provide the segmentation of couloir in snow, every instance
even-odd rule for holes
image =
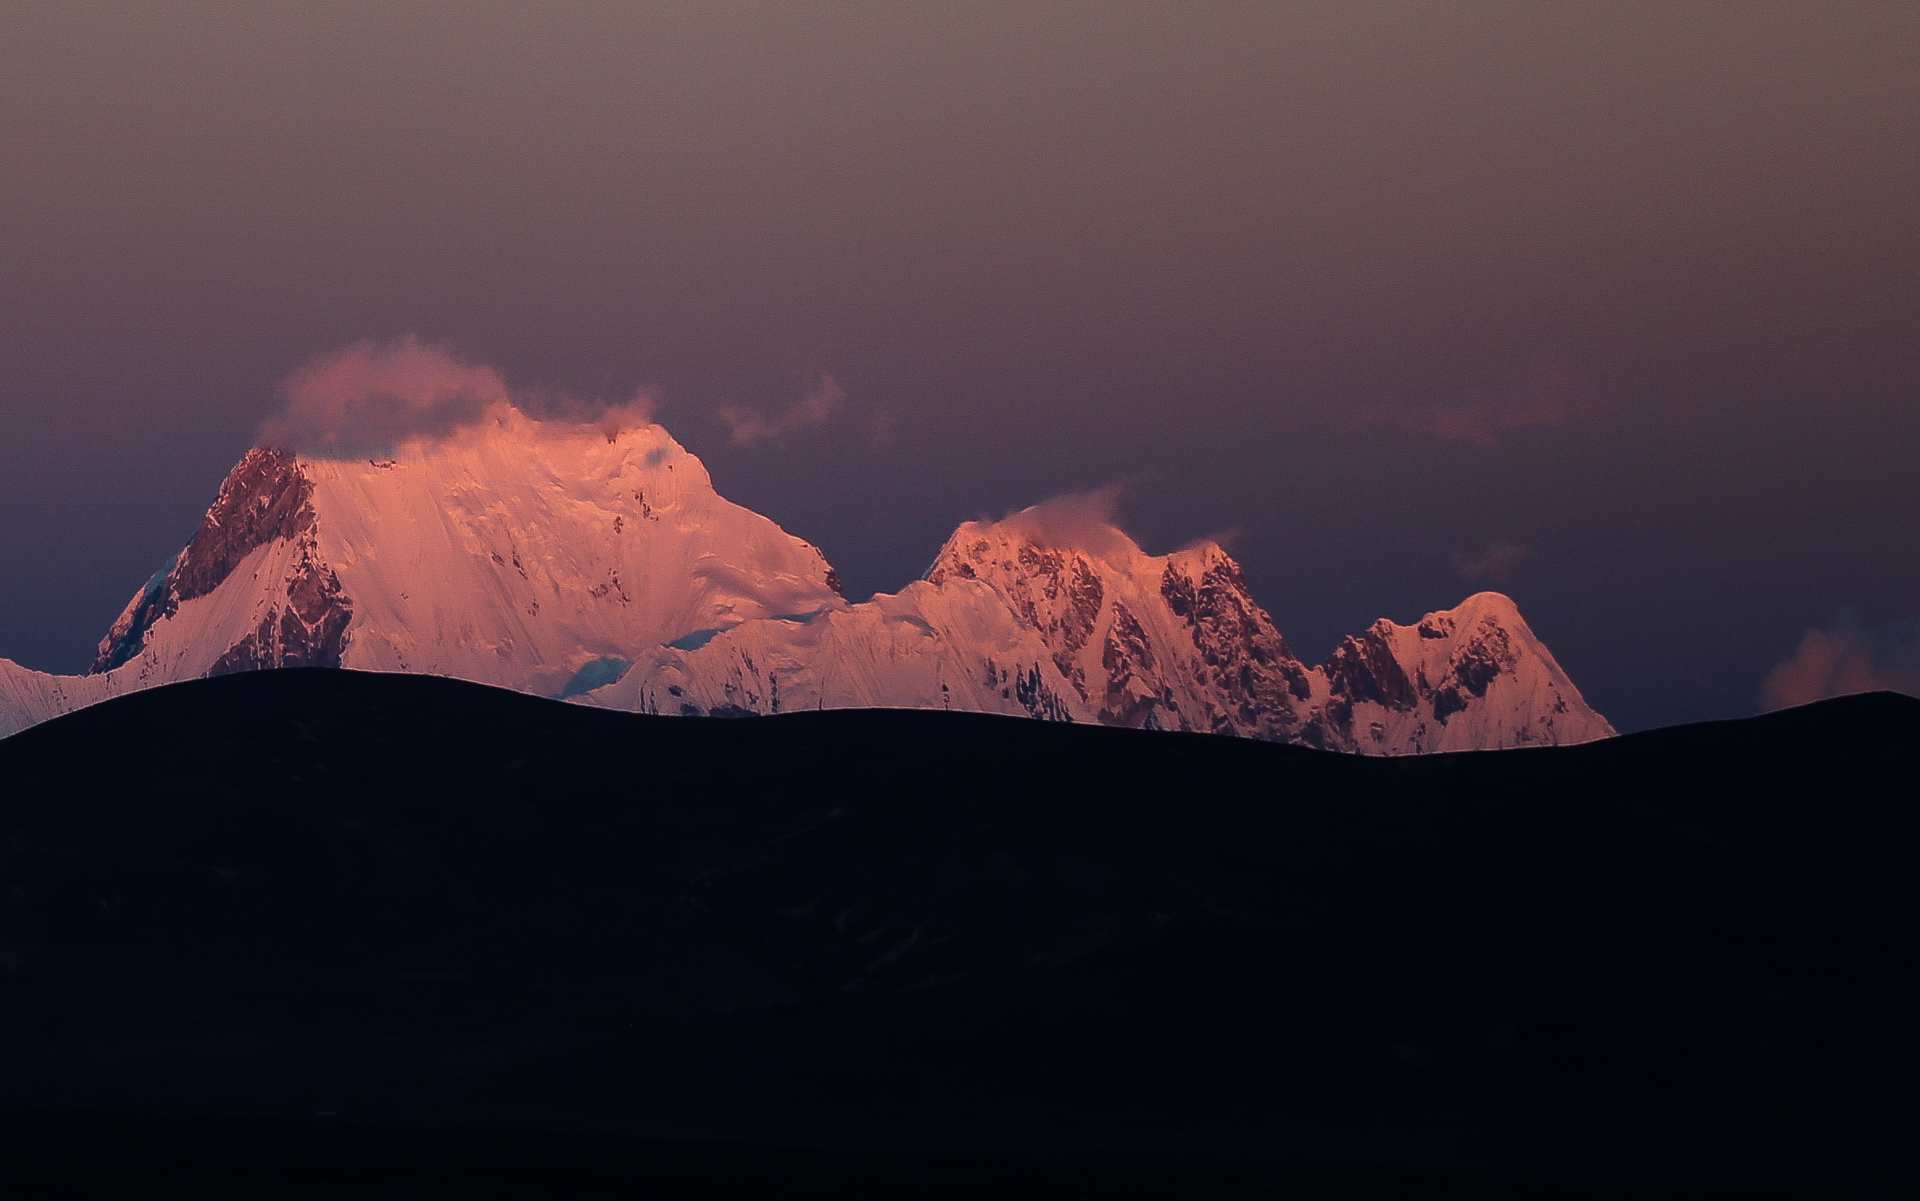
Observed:
[[[441,674],[589,704],[651,713],[745,715],[821,707],[948,708],[1155,729],[1196,730],[1387,754],[1580,742],[1611,734],[1504,595],[1487,592],[1405,627],[1382,619],[1315,668],[1299,661],[1249,592],[1238,565],[1216,544],[1151,557],[1111,525],[1057,537],[1035,511],[958,528],[924,577],[897,593],[849,604],[822,553],[765,518],[717,496],[704,466],[657,425],[624,428],[537,422],[504,403],[446,438],[411,440],[382,459],[327,458],[256,448],[235,467],[191,542],[130,600],[85,677],[49,676],[0,659],[0,735],[131,689],[235,671],[304,665]]]

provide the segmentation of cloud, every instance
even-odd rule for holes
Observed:
[[[1242,535],[1241,529],[1236,526],[1214,531],[1192,539],[1178,547],[1177,551],[1189,551],[1212,546],[1224,551],[1231,551]]]
[[[261,425],[257,443],[326,457],[382,453],[411,439],[444,437],[477,421],[497,405],[509,405],[546,427],[598,428],[611,442],[621,430],[650,426],[662,401],[658,390],[642,386],[625,402],[611,403],[537,385],[510,389],[496,368],[463,362],[447,350],[409,335],[386,343],[363,341],[317,356],[287,377],[277,389],[282,411]]]
[[[1901,622],[1874,629],[1864,629],[1852,612],[1843,612],[1829,629],[1807,630],[1794,654],[1771,669],[1761,686],[1762,709],[1775,710],[1831,697],[1878,690],[1892,690],[1920,696],[1920,621]]]
[[[730,428],[729,444],[737,446],[749,445],[768,438],[779,437],[801,428],[824,423],[840,410],[846,399],[846,392],[832,376],[823,373],[818,375],[801,400],[779,417],[769,418],[755,409],[736,405],[724,406],[718,415]]]
[[[1485,580],[1505,585],[1513,569],[1528,552],[1527,547],[1502,540],[1491,541],[1480,555],[1471,559],[1458,554],[1454,555],[1454,563],[1463,580],[1471,582]]]
[[[364,341],[318,356],[287,377],[276,390],[283,406],[281,413],[262,424],[258,441],[263,445],[285,447],[308,453],[349,455],[392,447],[414,437],[442,437],[479,420],[491,406],[510,402],[505,381],[494,368],[463,363],[441,347],[426,345],[411,335],[385,344]]]
[[[622,430],[643,429],[655,423],[657,413],[664,403],[661,393],[656,388],[641,386],[627,402],[607,405],[596,414],[589,415],[584,422],[595,425],[611,444]]]
[[[547,427],[560,427],[576,430],[585,426],[599,430],[611,443],[622,430],[645,428],[652,424],[664,401],[658,389],[648,386],[639,387],[628,400],[616,404],[571,393],[535,386],[514,391],[510,401],[525,414]]]
[[[1009,515],[997,522],[982,522],[1001,530],[1021,534],[1038,545],[1062,549],[1073,549],[1104,556],[1138,550],[1137,545],[1118,526],[1117,509],[1124,485],[1115,483],[1092,491],[1059,495]]]
[[[627,401],[614,403],[540,385],[515,386],[510,402],[528,417],[547,425],[598,427],[611,433],[652,424],[664,401],[659,389],[649,386],[639,387]]]
[[[1530,362],[1507,388],[1497,391],[1472,390],[1459,399],[1420,406],[1384,405],[1367,410],[1363,417],[1369,424],[1386,425],[1451,441],[1495,445],[1504,432],[1538,426],[1559,425],[1600,415],[1612,408],[1612,400],[1565,356],[1543,355]]]

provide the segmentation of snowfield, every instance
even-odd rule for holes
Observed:
[[[602,707],[661,714],[768,714],[818,708],[889,707],[969,710],[1142,728],[1205,731],[1381,755],[1569,743],[1612,735],[1504,595],[1484,592],[1407,627],[1382,620],[1315,667],[1300,662],[1250,593],[1237,563],[1214,543],[1151,557],[1112,525],[1062,535],[1029,512],[958,527],[924,578],[895,593],[849,604],[820,550],[717,494],[703,465],[656,424],[626,430],[539,422],[500,404],[480,424],[373,459],[327,459],[254,449],[235,468],[190,544],[128,603],[87,676],[49,676],[0,659],[0,735],[137,688],[235,671],[306,665],[449,676]]]

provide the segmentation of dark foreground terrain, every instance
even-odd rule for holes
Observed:
[[[0,1192],[75,1196],[1806,1196],[1908,1196],[1920,1172],[1920,701],[1883,694],[1573,748],[1378,762],[1273,745],[940,713],[840,712],[733,721],[608,714],[430,677],[286,670],[177,685],[104,704],[0,742],[0,1107]]]

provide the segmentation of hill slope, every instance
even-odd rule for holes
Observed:
[[[1259,742],[953,714],[839,711],[737,722],[614,714],[431,677],[297,670],[239,675],[145,691],[43,724],[0,745],[0,1104],[296,1116],[325,1110],[391,1122],[487,1122],[874,1147],[1234,1147],[1566,1179],[1784,1187],[1826,1196],[1891,1194],[1915,1173],[1920,935],[1920,702],[1884,694],[1574,747],[1377,761]]]

